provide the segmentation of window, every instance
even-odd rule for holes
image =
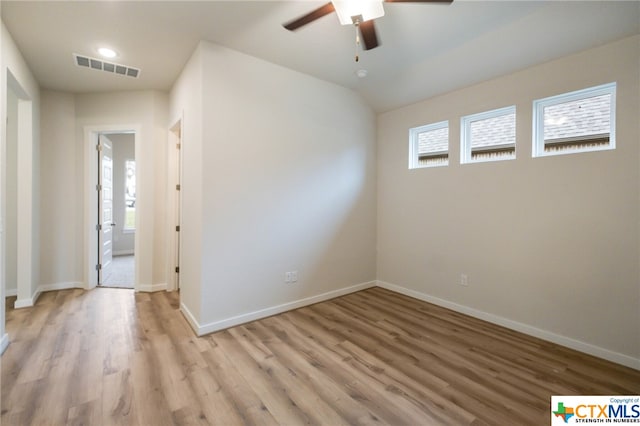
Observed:
[[[134,160],[125,160],[125,211],[124,230],[135,230],[135,217],[136,195],[136,185],[135,162]]]
[[[426,167],[443,166],[448,165],[448,151],[449,143],[448,138],[449,136],[448,121],[444,121],[410,129],[409,169]]]
[[[516,110],[515,106],[508,107],[466,116],[461,118],[461,163],[467,163],[515,159],[516,141],[515,137],[516,129]]]
[[[533,101],[533,157],[582,152],[615,149],[615,106],[616,82],[604,85]]]

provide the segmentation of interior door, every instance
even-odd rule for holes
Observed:
[[[113,222],[113,155],[111,142],[106,138],[99,136],[99,180],[100,184],[99,189],[99,219],[98,227],[99,241],[98,246],[99,254],[98,283],[100,284],[111,274],[112,260],[112,251],[113,229],[115,225]]]

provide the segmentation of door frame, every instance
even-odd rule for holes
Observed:
[[[100,125],[84,126],[84,175],[85,187],[83,192],[85,196],[84,209],[84,277],[85,289],[94,289],[98,284],[98,273],[96,269],[98,262],[98,237],[96,228],[98,213],[98,193],[96,189],[98,184],[98,152],[96,148],[99,134],[120,133],[134,133],[134,138],[136,169],[136,183],[141,181],[140,175],[139,160],[141,152],[140,144],[141,136],[141,124],[123,124],[121,125]],[[134,287],[135,291],[139,291],[140,256],[135,255],[135,278]],[[138,254],[140,249],[140,240],[137,231],[134,240],[134,253]],[[135,218],[136,226],[140,223],[140,210],[136,208]],[[137,195],[141,191],[137,188]]]
[[[7,122],[7,104],[8,92],[12,91],[17,97],[17,116],[15,117],[17,129],[17,189],[17,236],[16,249],[17,299],[14,305],[15,309],[24,307],[33,306],[37,298],[38,290],[33,288],[33,267],[35,260],[33,251],[34,215],[34,203],[33,196],[34,192],[33,171],[35,166],[33,157],[34,143],[33,125],[34,115],[33,101],[9,67],[0,66],[0,71],[5,74],[0,77],[0,109],[1,113],[0,134],[0,303],[0,356],[5,351],[9,344],[9,336],[6,332],[5,304],[6,290],[5,286],[6,240],[5,228],[7,194],[6,189],[7,178],[6,174]]]
[[[182,180],[183,166],[182,162],[184,145],[183,124],[183,120],[181,116],[173,125],[169,127],[167,153],[167,243],[167,291],[174,291],[179,290],[179,282],[178,273],[175,272],[175,268],[180,266],[179,257],[182,250],[180,232],[176,232],[175,226],[181,226],[182,210],[182,195],[177,200],[176,185],[178,184],[182,185]],[[175,149],[178,143],[180,144],[180,149]],[[174,262],[177,258],[178,262]]]
[[[33,174],[34,163],[33,158],[33,107],[32,100],[18,81],[8,69],[7,72],[7,91],[4,95],[5,99],[5,114],[6,112],[6,100],[9,89],[15,94],[18,100],[18,107],[16,120],[17,130],[17,224],[16,270],[17,278],[17,299],[14,304],[15,309],[33,306],[38,296],[38,289],[34,287],[33,266],[34,258],[33,248],[34,216],[33,193],[34,189]],[[2,211],[2,219],[6,219],[6,193],[6,168],[3,164]],[[6,159],[6,127],[4,127],[2,159]],[[4,267],[2,271],[3,276],[2,283],[3,290],[2,295],[4,295],[5,288],[4,276],[5,272]],[[3,250],[6,250],[4,233],[2,237]],[[3,266],[6,259],[3,251]]]

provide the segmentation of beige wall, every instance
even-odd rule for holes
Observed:
[[[337,292],[375,280],[375,117],[370,108],[351,91],[214,44],[201,43],[198,55],[202,71],[202,109],[191,109],[202,118],[194,118],[185,111],[184,123],[201,119],[202,142],[194,141],[186,128],[184,136],[184,212],[190,216],[194,210],[199,217],[184,220],[185,240],[196,233],[201,244],[186,244],[202,262],[201,273],[185,270],[196,265],[180,265],[190,277],[201,274],[200,315],[193,314],[202,333],[271,313],[281,308],[328,293]],[[191,209],[188,191],[201,185],[202,199]],[[284,283],[286,271],[298,271],[299,279],[295,284]],[[188,173],[191,169],[202,170],[202,175]]]
[[[639,166],[639,40],[638,36],[527,69],[380,115],[378,121],[378,279],[403,291],[450,306],[631,365],[640,366],[640,320],[639,219],[640,215]],[[617,150],[533,159],[531,154],[532,100],[614,81],[617,81]],[[459,165],[460,116],[511,105],[517,106],[517,160]],[[449,119],[450,131],[450,166],[408,171],[408,128]],[[461,272],[468,275],[469,287],[459,285]]]

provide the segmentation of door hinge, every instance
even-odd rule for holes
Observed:
[[[177,143],[176,145],[176,149],[181,149],[181,143]]]
[[[102,269],[102,265],[101,264],[97,264],[96,266],[96,270],[98,271]]]
[[[176,190],[180,191],[181,189],[181,185],[179,184],[176,185]]]
[[[102,185],[101,184],[97,184],[96,186],[96,190],[99,191],[103,190],[102,189]]]
[[[177,265],[175,268],[175,272],[178,273],[179,273],[179,268]]]
[[[101,224],[97,224],[96,227],[96,231],[101,231],[102,227]]]
[[[176,232],[180,232],[180,226],[178,226],[180,225],[176,226]]]
[[[102,145],[101,144],[97,144],[96,146],[96,150],[99,151],[103,150],[102,149]]]

